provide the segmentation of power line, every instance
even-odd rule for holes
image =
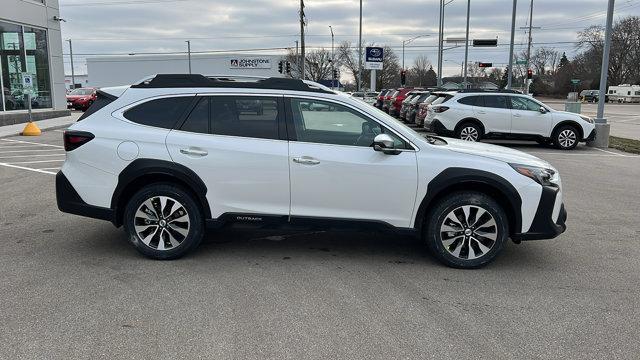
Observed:
[[[141,5],[150,4],[165,3],[178,2],[193,1],[191,0],[142,0],[138,1],[120,1],[100,2],[96,2],[74,3],[67,4],[61,3],[60,6],[61,8],[68,7],[75,7],[98,6],[106,6],[121,5],[125,6],[130,5]]]

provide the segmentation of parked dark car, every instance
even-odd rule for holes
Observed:
[[[385,97],[391,90],[389,89],[382,89],[380,93],[378,95],[376,103],[374,105],[376,108],[381,109],[383,108],[383,105]]]
[[[417,97],[414,97],[411,101],[408,106],[406,117],[406,121],[410,123],[416,123],[416,117],[419,109],[419,105],[425,101],[429,97],[431,93],[430,91],[425,91],[420,93]]]
[[[409,106],[409,104],[412,100],[420,95],[421,91],[415,90],[410,92],[409,92],[406,97],[402,102],[398,117],[402,120],[406,120],[406,116],[408,112]]]

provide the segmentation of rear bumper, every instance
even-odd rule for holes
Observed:
[[[115,218],[114,213],[112,209],[90,205],[83,201],[73,186],[68,180],[62,171],[59,171],[56,176],[56,193],[57,205],[60,211],[67,213],[114,222]]]
[[[522,240],[531,240],[552,239],[566,231],[566,227],[567,213],[563,203],[560,207],[557,220],[553,221],[553,210],[560,190],[556,187],[550,186],[544,186],[539,204],[532,224],[528,232],[524,233],[517,233],[512,235],[512,239],[519,241]]]

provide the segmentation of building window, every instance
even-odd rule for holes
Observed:
[[[2,22],[0,22],[0,84],[2,88],[2,106],[0,110],[19,110],[28,108],[27,99],[27,94],[31,95],[31,107],[36,108],[52,108],[52,99],[48,56],[47,35],[46,30]],[[25,77],[31,77],[31,86],[27,87],[23,86]]]

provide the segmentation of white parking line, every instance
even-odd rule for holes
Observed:
[[[32,171],[34,172],[48,174],[52,175],[56,175],[56,173],[54,172],[44,170],[40,169],[36,169],[12,164],[4,163],[0,163],[0,166],[4,166],[6,167],[19,169],[24,170]]]
[[[58,167],[54,167],[50,168],[39,168],[35,170],[46,170],[44,171],[51,170],[59,170],[62,168]]]
[[[0,159],[22,158],[28,157],[32,157],[36,158],[41,157],[57,157],[66,156],[66,154],[43,154],[37,155],[39,154],[33,155],[24,155],[6,156],[2,156],[1,152],[0,154]]]
[[[29,144],[45,146],[59,148],[64,148],[64,146],[49,144],[33,142],[25,141],[21,140],[7,139],[0,139],[0,140],[13,143]]]
[[[61,151],[58,149],[45,149],[47,150],[42,149],[39,149],[35,150],[14,150],[1,152],[4,154],[9,153],[16,153],[35,152],[52,152]]]
[[[609,154],[613,154],[618,156],[622,156],[624,157],[629,155],[627,155],[621,154],[605,150],[598,148],[593,148],[596,150],[604,152]]]
[[[11,165],[20,164],[33,164],[38,163],[57,162],[63,162],[66,160],[64,159],[55,159],[51,160],[40,160],[34,161],[16,162],[9,162],[5,164],[13,164]]]

